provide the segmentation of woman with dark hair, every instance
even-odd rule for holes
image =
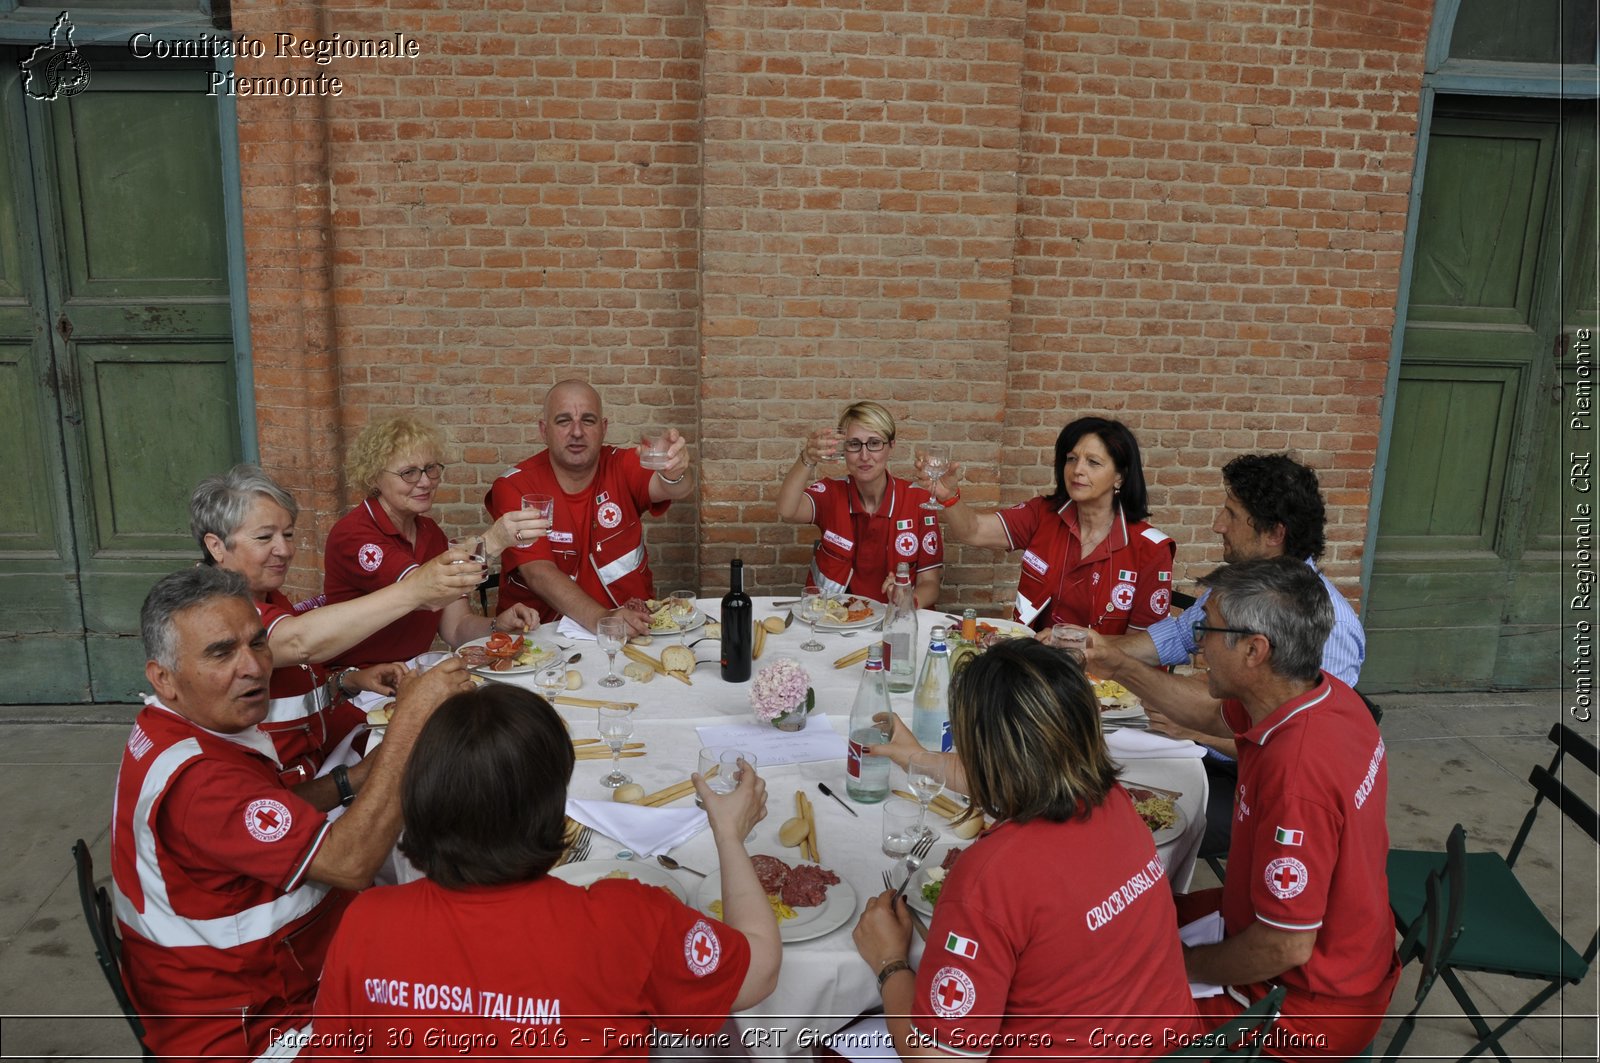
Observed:
[[[371,889],[352,902],[329,949],[314,1014],[313,1054],[347,1059],[351,1045],[367,1043],[385,1058],[440,1055],[442,1044],[506,1057],[596,1055],[647,1058],[649,1031],[713,1034],[730,1013],[763,1001],[776,984],[781,948],[776,922],[742,840],[765,815],[765,783],[746,765],[732,793],[713,793],[698,774],[692,776],[710,821],[719,859],[726,923],[701,915],[660,888],[627,878],[600,880],[583,889],[547,874],[564,851],[564,807],[575,756],[565,724],[542,697],[510,685],[490,684],[446,700],[419,734],[400,790],[405,832],[400,848],[428,877],[398,887]]]
[[[1065,426],[1055,444],[1055,491],[1000,511],[978,512],[962,505],[955,465],[936,484],[935,495],[945,506],[946,535],[965,544],[999,550],[1024,549],[1015,606],[1015,618],[1038,631],[1059,623],[1077,624],[1104,634],[1121,634],[1130,628],[1141,629],[1168,615],[1175,545],[1168,535],[1149,525],[1147,494],[1138,442],[1122,422],[1096,417],[1082,417]]]
[[[920,969],[909,967],[910,913],[889,891],[870,899],[853,935],[860,955],[878,974],[888,1023],[902,1058],[1060,1053],[1077,1044],[1122,1059],[1153,1059],[1200,1031],[1184,971],[1173,898],[1150,832],[1119,784],[1100,729],[1098,705],[1075,657],[1033,640],[1008,640],[991,648],[958,672],[950,688],[951,729],[960,770],[951,779],[971,796],[973,812],[998,821],[959,857],[939,896]]]

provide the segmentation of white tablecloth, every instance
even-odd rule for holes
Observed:
[[[701,659],[712,659],[695,670],[692,687],[663,676],[611,690],[597,685],[606,668],[605,655],[592,643],[581,643],[582,659],[574,666],[586,677],[579,698],[637,701],[635,741],[644,741],[647,755],[622,761],[623,769],[650,792],[684,780],[695,767],[700,743],[695,727],[751,720],[747,684],[724,684],[710,642],[699,646]],[[880,1003],[873,974],[859,958],[851,940],[854,916],[840,928],[818,939],[786,945],[778,988],[762,1005],[736,1016],[754,1054],[809,1053],[808,1043]],[[769,811],[747,848],[798,863],[798,850],[779,845],[776,829],[793,814],[795,790],[803,789],[814,805],[822,863],[848,881],[861,900],[882,890],[881,872],[892,864],[880,851],[881,811],[878,805],[859,805],[857,819],[816,789],[821,781],[841,796],[845,793],[844,758],[823,762],[757,768],[768,785]],[[809,634],[798,620],[786,632],[768,636],[756,670],[780,653],[797,659],[811,674],[818,712],[827,715],[842,736],[864,665],[835,670],[834,660],[869,643],[871,633],[819,633],[825,652],[802,652],[799,647]],[[1189,823],[1184,835],[1159,849],[1176,889],[1186,889],[1205,826],[1206,779],[1198,758],[1131,760],[1123,779],[1182,792],[1179,804]],[[610,760],[579,761],[571,789],[573,797],[599,799],[610,794],[597,780],[609,770]],[[709,832],[703,832],[673,853],[681,862],[715,875],[717,860]],[[595,710],[557,705],[576,737],[597,736]],[[919,617],[919,665],[932,624],[949,622],[944,613],[923,610]],[[911,694],[891,694],[892,705],[907,723],[911,718]],[[599,839],[590,853],[593,858],[613,859],[619,846]],[[771,598],[756,598],[756,621],[775,613]],[[657,636],[646,651],[656,656],[678,636]],[[700,883],[694,875],[676,873],[692,900]],[[966,844],[945,831],[934,853],[949,845]],[[905,790],[904,772],[893,770],[892,786]],[[699,605],[715,617],[720,603],[708,599]],[[506,677],[506,681],[533,688],[531,677]],[[618,672],[627,659],[618,654]]]

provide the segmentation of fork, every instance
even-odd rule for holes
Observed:
[[[935,837],[931,832],[923,835],[905,858],[906,871],[904,880],[896,891],[893,899],[897,900],[903,895],[915,872],[929,854],[934,843]]]
[[[565,863],[576,863],[587,859],[593,842],[594,832],[591,827],[584,825],[569,848]]]

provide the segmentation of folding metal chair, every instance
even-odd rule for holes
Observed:
[[[1564,758],[1571,757],[1593,774],[1600,774],[1600,750],[1564,725],[1556,724],[1547,736],[1557,747],[1549,766],[1534,766],[1529,778],[1536,795],[1506,858],[1492,852],[1464,855],[1465,881],[1460,935],[1448,957],[1440,965],[1439,974],[1470,1020],[1480,1039],[1461,1058],[1470,1058],[1490,1048],[1503,1063],[1511,1063],[1499,1039],[1565,985],[1581,983],[1600,948],[1599,927],[1581,955],[1564,939],[1517,880],[1513,870],[1543,802],[1548,801],[1600,845],[1600,815],[1561,781]],[[1458,971],[1505,975],[1544,983],[1538,992],[1513,1014],[1491,1029],[1457,975]],[[1392,850],[1387,861],[1392,905],[1398,926],[1409,926],[1422,916],[1426,896],[1404,893],[1405,884],[1424,882],[1428,871],[1445,866],[1445,853]]]
[[[1400,1023],[1383,1057],[1383,1063],[1397,1060],[1413,1030],[1421,1007],[1441,971],[1448,962],[1461,931],[1461,915],[1465,900],[1465,829],[1459,822],[1447,837],[1445,866],[1428,871],[1422,886],[1423,901],[1420,916],[1409,924],[1396,926],[1404,936],[1398,951],[1402,965],[1420,958],[1422,966],[1411,1009]],[[1410,909],[1416,902],[1416,883],[1398,882],[1391,870],[1389,881],[1392,908],[1397,912]]]
[[[144,1059],[153,1060],[157,1058],[145,1043],[145,1029],[126,989],[120,965],[121,945],[109,896],[105,887],[95,887],[92,862],[87,844],[79,838],[72,847],[79,897],[94,945],[97,960],[115,998],[139,1045]]]
[[[1161,1060],[1184,1059],[1202,1059],[1228,1063],[1261,1058],[1262,1049],[1261,1039],[1277,1021],[1287,988],[1278,985],[1272,991],[1235,1017],[1208,1032],[1198,1041],[1160,1057]],[[1237,1046],[1236,1050],[1230,1050],[1230,1046]]]

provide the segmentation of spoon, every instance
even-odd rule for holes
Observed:
[[[679,870],[686,871],[702,878],[708,877],[705,873],[688,866],[681,864],[671,857],[661,853],[657,858],[659,864],[663,867],[669,870]]]

